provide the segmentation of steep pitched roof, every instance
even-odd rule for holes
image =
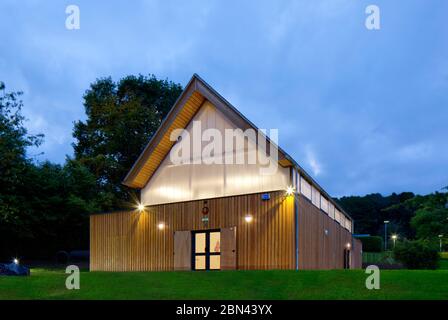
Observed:
[[[189,123],[205,101],[210,101],[215,107],[221,111],[242,130],[250,128],[257,130],[259,129],[232,105],[201,78],[196,74],[194,74],[181,94],[137,160],[124,179],[122,183],[127,186],[134,188],[143,188],[147,183],[171,149],[175,142],[170,140],[170,134],[175,129],[182,128],[186,128]],[[281,147],[277,146],[279,153],[278,162],[281,166],[286,167],[292,166],[298,169],[301,175],[309,181],[324,195],[329,199],[332,199],[321,186],[290,156]],[[336,203],[335,204],[346,216],[350,216]],[[266,135],[267,145],[267,150],[269,150],[270,139]]]
[[[215,107],[223,112],[240,128],[244,130],[251,128],[257,130],[258,128],[246,118],[234,107],[195,73],[170,111],[129,172],[122,183],[133,188],[143,188],[149,180],[167,154],[175,142],[170,140],[170,134],[174,129],[185,128],[206,100],[210,101]],[[293,160],[284,151],[279,148],[279,164],[286,167],[293,165]],[[270,140],[266,136],[269,145]]]

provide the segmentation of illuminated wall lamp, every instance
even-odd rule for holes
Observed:
[[[288,196],[292,196],[294,194],[295,188],[292,186],[288,186],[286,189],[286,195]]]
[[[253,216],[249,214],[247,214],[244,218],[246,222],[247,223],[251,223],[253,220]]]
[[[157,227],[158,227],[159,230],[164,230],[165,228],[165,223],[161,222],[160,222]]]

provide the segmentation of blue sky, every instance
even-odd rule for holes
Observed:
[[[360,0],[254,1],[24,1],[1,0],[0,5],[0,80],[5,82],[7,90],[24,90],[24,113],[29,120],[26,125],[32,133],[45,133],[45,143],[37,150],[30,150],[30,154],[45,153],[35,158],[62,163],[67,155],[72,155],[72,129],[74,121],[85,118],[82,102],[82,94],[96,78],[111,76],[116,80],[126,75],[154,73],[158,78],[167,78],[184,85],[195,71],[260,128],[279,128],[279,142],[331,195],[338,196],[379,192],[386,194],[395,191],[433,192],[448,184],[448,25],[446,21],[448,2],[441,0],[364,1]],[[365,29],[365,9],[370,3],[380,7],[381,30]],[[65,25],[65,9],[70,3],[80,7],[80,30],[66,30]]]

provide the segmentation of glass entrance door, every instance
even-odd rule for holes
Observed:
[[[203,231],[193,231],[192,242],[192,270],[220,270],[221,265],[220,260],[220,256],[221,252],[220,247],[221,242],[220,235],[220,230],[207,230]]]

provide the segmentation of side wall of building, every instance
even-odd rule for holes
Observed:
[[[350,247],[351,251],[351,268],[360,268],[358,255],[360,250],[360,244],[355,248],[352,242],[352,237],[351,233],[337,222],[331,218],[324,212],[312,204],[312,202],[302,195],[299,195],[298,203],[299,207],[299,269],[342,269],[344,266],[344,250]]]
[[[145,212],[122,212],[106,214],[92,215],[90,219],[90,269],[108,271],[142,271],[173,270],[173,235],[175,231],[212,229],[237,226],[237,269],[294,269],[294,239],[295,235],[294,222],[294,197],[285,197],[285,191],[270,192],[270,200],[265,201],[261,199],[261,194],[255,194],[211,199],[207,200],[209,222],[207,226],[203,226],[202,217],[203,200],[167,204],[148,207]],[[254,220],[248,224],[243,218],[248,214],[252,215]],[[161,231],[156,227],[162,221],[166,227]]]
[[[117,271],[150,271],[173,270],[174,231],[214,229],[237,226],[237,269],[295,269],[295,230],[294,201],[293,197],[285,197],[284,191],[270,192],[271,200],[263,201],[260,194],[255,194],[211,199],[207,200],[209,222],[207,226],[202,223],[204,200],[152,206],[142,213],[137,211],[92,215],[90,219],[90,270]],[[362,247],[359,241],[353,240],[350,232],[341,226],[324,212],[316,207],[305,197],[301,196],[297,199],[299,213],[299,269],[342,269],[344,265],[344,250],[349,243],[351,247],[351,268],[360,268]],[[248,213],[254,217],[252,223],[247,223],[244,218]],[[162,231],[157,227],[159,223],[164,223],[165,227]]]

